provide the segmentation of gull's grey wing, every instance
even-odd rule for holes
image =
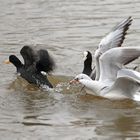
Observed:
[[[131,16],[130,18],[129,16],[128,18],[124,20],[115,26],[111,32],[105,37],[103,38],[99,44],[98,50],[99,49],[101,53],[103,53],[108,50],[112,48],[118,47],[122,47],[121,46],[125,38],[126,33],[127,35],[127,29],[128,31],[130,24],[131,26],[132,20]]]
[[[117,75],[118,71],[118,70],[122,69],[125,64],[132,61],[133,60],[139,57],[140,55],[140,47],[120,47],[118,48],[113,48],[109,50],[102,55],[99,60],[100,64],[100,76],[99,81],[104,81],[109,80],[107,81],[112,81],[116,80]]]

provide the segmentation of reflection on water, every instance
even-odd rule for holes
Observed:
[[[138,46],[140,42],[139,38],[140,34],[140,22],[139,11],[140,4],[139,0],[129,1],[131,0],[117,0],[113,1],[109,0],[100,1],[94,0],[80,0],[76,1],[72,0],[46,0],[11,0],[13,1],[3,0],[0,5],[0,55],[1,59],[0,66],[0,113],[0,140],[21,140],[36,139],[44,140],[48,139],[53,140],[85,140],[104,139],[102,140],[114,139],[118,140],[123,139],[140,139],[139,129],[140,131],[140,103],[129,100],[117,101],[113,101],[102,98],[87,95],[83,89],[81,93],[81,86],[70,86],[68,82],[72,79],[72,77],[81,72],[83,67],[82,56],[82,52],[86,50],[94,51],[102,37],[112,29],[118,21],[119,22],[129,16],[133,16],[134,20],[124,43],[123,46]],[[2,63],[11,54],[15,54],[22,59],[18,52],[24,44],[32,44],[39,48],[47,48],[56,61],[57,67],[54,72],[54,76],[49,77],[55,88],[51,90],[45,89],[47,87],[39,88],[29,84],[24,80],[14,74],[15,68],[11,65],[7,66]],[[129,66],[135,67],[135,63],[139,65],[139,60]]]

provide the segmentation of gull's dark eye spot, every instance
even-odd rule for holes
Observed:
[[[76,78],[74,79],[77,81],[80,79]]]

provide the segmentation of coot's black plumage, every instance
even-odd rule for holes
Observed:
[[[14,55],[10,55],[9,57],[9,61],[17,68],[17,72],[20,73],[21,77],[28,81],[30,83],[38,85],[38,86],[43,85],[47,85],[51,88],[53,88],[52,84],[51,84],[47,78],[47,76],[44,76],[41,72],[43,71],[47,73],[53,71],[55,65],[53,60],[50,56],[47,50],[42,49],[38,51],[34,51],[30,46],[25,46],[21,49],[20,53],[22,56],[24,60],[24,64]]]
[[[81,72],[89,76],[94,80],[96,75],[95,68],[96,67],[92,68],[92,55],[90,51],[85,51],[84,54],[84,65],[83,72]]]

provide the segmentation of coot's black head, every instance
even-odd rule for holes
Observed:
[[[85,51],[84,54],[84,66],[82,74],[83,73],[89,75],[90,75],[90,74],[92,71],[92,55],[89,51]]]
[[[23,65],[19,59],[14,55],[10,55],[9,58],[9,60],[17,69],[22,67]]]

